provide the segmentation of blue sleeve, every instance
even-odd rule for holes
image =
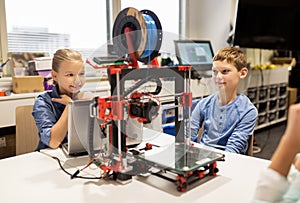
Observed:
[[[191,116],[191,140],[193,141],[197,141],[199,129],[201,128],[203,120],[203,115],[201,113],[201,105],[200,103],[202,102],[198,102],[198,103],[194,109]]]
[[[253,105],[243,116],[238,124],[235,128],[231,136],[230,136],[226,145],[225,151],[236,153],[245,153],[247,149],[248,144],[248,140],[252,134],[253,134],[256,123],[257,116],[258,114],[257,110]]]
[[[40,141],[46,145],[49,146],[50,136],[51,129],[54,124],[56,123],[57,119],[55,116],[55,113],[53,109],[53,106],[42,97],[38,97],[35,102],[32,114],[35,120],[38,130],[38,134],[40,138]]]

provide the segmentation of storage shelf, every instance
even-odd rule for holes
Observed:
[[[285,121],[286,121],[287,117],[286,116],[284,117],[279,119],[266,123],[256,126],[254,130],[258,130],[272,125]]]
[[[258,116],[256,125],[255,130],[264,128],[269,126],[287,120],[288,98],[288,68],[276,68],[278,69],[258,71],[256,70],[250,71],[250,78],[251,80],[248,87],[246,91],[247,96],[256,107],[258,111]]]

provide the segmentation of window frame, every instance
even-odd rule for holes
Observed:
[[[0,62],[2,63],[7,60],[8,56],[8,44],[6,16],[5,4],[5,0],[0,0]],[[111,34],[114,20],[118,14],[121,10],[121,0],[106,0],[106,17],[107,25],[106,29],[107,39],[106,39],[109,44],[112,40]],[[180,38],[186,34],[185,32],[187,23],[186,18],[187,3],[186,0],[179,0],[179,28],[178,32]],[[2,73],[6,76],[6,70]]]
[[[2,63],[6,61],[8,57],[8,43],[7,34],[6,17],[5,4],[5,0],[0,0],[0,62]],[[5,75],[5,72],[4,73]]]

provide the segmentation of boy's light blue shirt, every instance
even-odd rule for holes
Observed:
[[[244,154],[246,152],[248,144],[248,139],[253,133],[258,113],[256,108],[251,102],[246,95],[242,94],[238,94],[234,101],[227,105],[220,106],[218,100],[218,93],[215,93],[199,101],[192,113],[191,120],[191,136],[193,141],[196,141],[198,136],[198,132],[204,121],[204,129],[203,133],[201,137],[200,143],[223,150],[236,153],[240,153]]]

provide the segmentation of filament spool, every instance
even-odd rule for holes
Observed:
[[[115,21],[113,28],[113,43],[114,49],[118,56],[123,57],[129,53],[125,32],[124,31],[127,26],[132,30],[130,34],[132,38],[132,43],[134,51],[138,60],[145,63],[148,63],[154,58],[158,55],[159,50],[161,46],[162,38],[162,30],[160,22],[157,17],[152,11],[146,10],[139,11],[134,8],[130,7],[122,10],[118,15]]]
[[[157,16],[152,11],[148,10],[142,10],[143,15],[146,22],[148,33],[147,37],[148,35],[146,46],[142,56],[141,56],[139,60],[145,63],[148,63],[158,55],[161,46],[162,40],[162,35],[163,37],[162,31],[162,27],[160,22]]]

